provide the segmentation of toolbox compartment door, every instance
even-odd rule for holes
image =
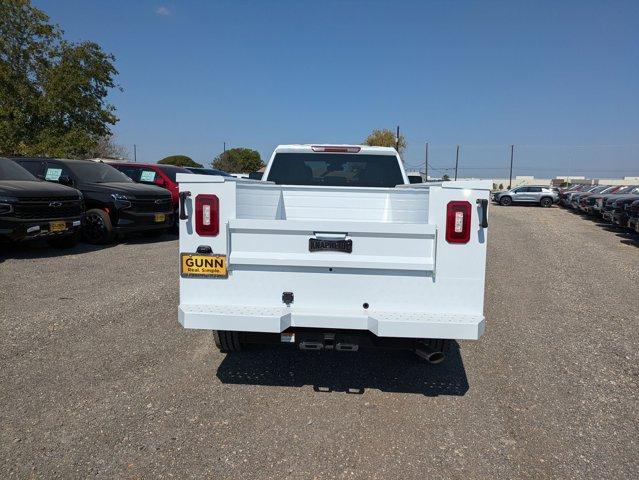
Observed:
[[[229,267],[250,266],[254,268],[275,266],[343,268],[435,272],[437,226],[428,224],[402,224],[370,222],[315,220],[279,220],[233,219],[229,221]],[[349,241],[353,248],[350,253],[339,247],[319,251],[312,246],[317,239],[332,242]]]

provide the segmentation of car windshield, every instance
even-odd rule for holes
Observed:
[[[277,153],[274,158],[267,179],[278,184],[329,186],[382,187],[392,187],[405,183],[396,156],[388,155],[329,153]]]
[[[191,173],[190,171],[185,168],[176,166],[160,165],[157,166],[175,183],[176,181],[176,177],[177,173]]]
[[[39,180],[21,166],[11,160],[6,159],[0,160],[0,180],[25,181],[37,181]]]
[[[65,165],[77,176],[79,180],[90,183],[107,183],[111,182],[118,183],[131,183],[132,181],[128,176],[107,164],[98,162],[88,161],[74,161],[72,162],[66,162]]]
[[[615,193],[619,194],[632,193],[636,193],[632,191],[638,187],[633,185],[627,185],[629,186],[625,186],[616,191]]]

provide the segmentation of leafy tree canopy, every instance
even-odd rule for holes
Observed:
[[[365,140],[363,144],[371,146],[397,147],[397,138],[395,133],[389,129],[374,129]],[[399,146],[398,151],[401,155],[403,153],[407,145],[404,136],[400,134],[399,137]]]
[[[194,161],[190,157],[183,155],[173,155],[164,158],[156,163],[163,164],[188,167],[201,168],[204,166]]]
[[[254,172],[265,166],[261,159],[259,152],[248,148],[232,148],[220,154],[213,160],[212,165],[215,168],[231,173],[249,173]]]
[[[114,78],[117,74],[113,56],[104,52],[100,46],[93,42],[72,43],[63,39],[63,32],[58,26],[51,23],[49,17],[42,11],[32,6],[29,0],[0,0],[0,153],[15,155],[45,155],[63,157],[86,157],[102,138],[111,136],[110,126],[116,124],[115,107],[105,101],[108,91],[116,86]]]

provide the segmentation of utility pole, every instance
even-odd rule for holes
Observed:
[[[511,144],[510,153],[510,169],[509,180],[508,189],[511,189],[512,181],[513,160],[514,156],[514,146],[515,145]]]
[[[456,156],[455,171],[454,180],[457,180],[458,172],[458,167],[459,157],[460,147],[461,146],[457,145],[456,150]]]
[[[399,153],[400,132],[400,128],[398,124],[396,131],[396,151]]]
[[[137,151],[136,144],[133,145],[134,149],[133,149],[134,151],[134,162],[137,162]]]
[[[429,142],[426,142],[425,155],[425,181],[428,182],[428,158]]]
[[[223,145],[223,153],[227,152],[226,151],[226,142],[224,142]]]

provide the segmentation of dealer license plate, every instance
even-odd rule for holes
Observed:
[[[225,255],[206,255],[186,253],[181,253],[181,276],[186,278],[191,277],[228,277],[227,263],[227,259]]]
[[[64,221],[54,221],[49,223],[49,231],[52,232],[57,232],[64,231],[67,229],[66,222]]]

